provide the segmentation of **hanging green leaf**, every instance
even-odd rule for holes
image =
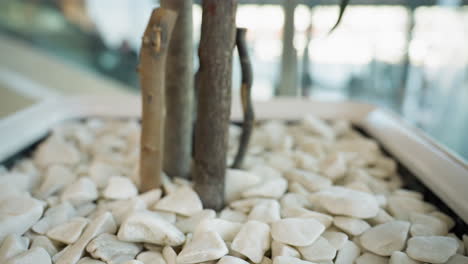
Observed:
[[[331,33],[337,28],[341,21],[344,14],[346,8],[349,3],[349,0],[341,0],[339,6],[339,15],[337,20],[335,24],[329,32],[330,33]]]

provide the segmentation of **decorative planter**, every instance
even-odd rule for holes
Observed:
[[[302,119],[306,114],[312,114],[320,118],[332,120],[337,119],[349,120],[355,128],[380,143],[384,151],[398,162],[398,171],[406,187],[424,193],[424,198],[455,220],[454,232],[460,236],[465,233],[468,220],[468,196],[464,193],[468,182],[468,165],[418,130],[391,113],[366,104],[351,102],[325,102],[291,99],[279,99],[271,101],[256,103],[255,108],[257,120],[282,120],[293,121]],[[0,122],[0,164],[9,165],[33,148],[37,142],[44,138],[56,124],[68,120],[100,117],[120,119],[125,118],[138,118],[141,107],[139,97],[67,97],[41,103],[14,115]],[[299,216],[287,216],[279,221],[279,204],[277,221],[271,222],[271,236],[287,239],[289,228],[302,228],[305,233],[316,233],[320,235],[324,228],[321,223]],[[334,200],[334,192],[340,193],[337,197],[348,192],[347,199],[353,200],[353,218],[372,218],[366,208],[374,208],[375,214],[380,208],[376,203],[363,205],[366,194],[372,200],[377,200],[376,196],[346,188],[325,189],[322,195],[329,195],[330,200]],[[243,233],[244,241],[248,241],[250,230],[255,232],[263,228],[266,235],[265,239],[269,241],[270,225],[256,221],[247,221],[238,234]],[[295,240],[293,245],[298,247],[302,255],[308,254],[307,247],[316,240],[307,241]],[[233,103],[231,121],[240,122],[242,114],[238,103]],[[205,231],[204,236],[197,237],[198,244],[222,238],[214,236],[212,231]],[[117,241],[114,235],[103,235],[90,244],[92,248],[102,242]],[[129,240],[133,229],[120,227],[119,233],[124,241],[137,242],[147,242]],[[190,188],[180,189],[167,195],[181,197],[186,195],[197,196]],[[333,212],[335,216],[334,225],[340,227],[340,221],[353,221],[351,217],[341,217],[347,213]],[[134,211],[130,217],[126,218],[127,223],[129,218],[140,221],[152,216],[139,211]],[[107,212],[94,219],[94,223],[102,220],[103,226],[106,220],[113,222],[111,214]],[[422,252],[419,248],[424,248],[424,239],[414,239],[412,243],[419,245],[412,248],[418,248],[416,255]],[[346,211],[346,201],[334,202],[333,208],[338,207]],[[223,251],[209,260],[218,259],[228,253],[223,241]],[[170,212],[174,207],[165,206],[161,203],[154,208]],[[200,201],[196,207],[183,207],[200,213],[202,209]],[[75,252],[65,256],[66,260],[79,258],[79,254]],[[86,219],[75,219],[73,225],[86,225]],[[192,255],[182,256],[183,263],[192,263]],[[409,223],[400,221],[390,221],[398,225],[404,225],[408,233]],[[373,246],[369,239],[380,240],[370,235],[365,238],[368,246]],[[141,250],[140,246],[134,244],[125,247],[134,247],[135,254]],[[240,248],[235,239],[231,238],[232,247]],[[189,244],[188,251],[198,251],[197,247]],[[255,257],[247,256],[258,263],[263,255]],[[181,239],[170,242],[177,246],[185,240]],[[15,198],[10,200],[12,204],[22,203]],[[315,193],[306,193],[307,197],[312,200]],[[114,226],[107,231],[112,234],[116,231]],[[183,212],[182,216],[191,216],[192,213]],[[28,254],[39,253],[29,249]],[[86,240],[76,244],[90,243]],[[297,184],[294,178],[290,185]],[[285,181],[283,195],[287,185]],[[51,185],[55,185],[55,181],[50,181]],[[108,194],[108,199],[115,199]],[[286,176],[290,171],[284,170]],[[365,223],[370,228],[363,220],[353,219]],[[75,242],[64,242],[69,245]],[[289,262],[293,259],[282,259]],[[314,227],[314,222],[319,225]]]
[[[386,151],[395,158],[419,180],[431,190],[466,223],[468,222],[468,196],[465,191],[468,184],[468,164],[430,138],[418,129],[408,124],[392,113],[378,108],[372,105],[346,101],[338,101],[329,102],[295,99],[277,99],[266,102],[259,102],[255,104],[256,117],[260,120],[272,119],[289,120],[297,120],[309,113],[313,114],[320,118],[329,119],[339,118],[348,120],[379,142]],[[138,117],[141,111],[140,97],[134,96],[119,96],[115,97],[103,96],[77,96],[73,97],[58,98],[50,101],[45,101],[5,119],[0,122],[0,162],[6,162],[45,136],[53,125],[66,120],[90,117],[113,117],[117,118]],[[233,101],[231,115],[233,121],[239,121],[242,117],[241,108],[239,103]]]

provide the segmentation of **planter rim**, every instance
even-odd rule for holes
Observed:
[[[409,170],[468,224],[468,195],[466,195],[466,186],[468,186],[468,164],[461,158],[436,142],[419,129],[406,122],[393,113],[370,104],[351,101],[319,101],[307,99],[285,98],[280,98],[272,100],[255,102],[255,111],[257,119],[269,119],[296,120],[308,113],[313,114],[320,118],[331,119],[346,119],[359,126],[375,139],[391,154]],[[47,134],[54,125],[67,120],[90,117],[103,117],[136,118],[141,115],[141,108],[140,97],[136,95],[126,96],[119,95],[115,96],[101,95],[103,96],[77,96],[59,97],[38,103],[31,107],[0,120],[0,163],[32,144]],[[242,120],[242,113],[240,101],[232,101],[231,118],[234,122]]]

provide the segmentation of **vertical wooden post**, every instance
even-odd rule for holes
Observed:
[[[284,0],[283,9],[284,7],[284,15],[283,40],[283,44],[281,60],[281,68],[279,84],[277,91],[277,95],[282,96],[297,96],[298,92],[297,85],[297,53],[293,43],[294,39],[295,32],[294,19],[294,15],[295,9],[297,5],[297,0]]]
[[[226,155],[228,143],[228,130],[230,114],[232,71],[232,55],[235,42],[235,24],[236,0],[202,0],[202,6],[203,10],[199,54],[200,61],[199,80],[197,120],[195,131],[194,158],[194,187],[201,199],[205,207],[218,210],[224,206],[224,193],[226,162]]]
[[[167,116],[165,126],[165,136],[163,168],[166,173],[170,176],[175,176],[187,178],[189,174],[192,156],[193,106],[194,97],[193,80],[193,45],[192,32],[193,28],[192,13],[193,0],[161,0],[161,7],[177,11],[178,17],[172,34],[167,56],[166,75],[166,102]]]
[[[141,47],[139,71],[142,94],[142,126],[141,139],[140,162],[140,190],[145,191],[150,189],[159,187],[161,183],[161,173],[162,167],[164,139],[165,105],[165,74],[166,56],[171,35],[177,16],[176,12],[161,8],[157,8],[153,12],[144,34]]]

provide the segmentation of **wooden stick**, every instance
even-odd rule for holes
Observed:
[[[192,17],[192,0],[161,0],[161,7],[177,11],[178,15],[171,38],[167,56],[166,71],[166,102],[167,116],[165,126],[165,138],[163,168],[166,173],[170,176],[176,176],[185,178],[189,177],[192,156],[193,112],[194,91],[193,86],[193,49],[192,30],[193,26]]]
[[[238,151],[235,157],[232,167],[235,168],[240,168],[247,152],[248,147],[253,127],[254,121],[254,115],[253,106],[251,98],[251,90],[253,79],[253,73],[251,64],[250,59],[248,54],[248,50],[245,37],[247,30],[244,28],[238,28],[236,32],[236,44],[239,56],[241,67],[241,98],[243,110],[243,118],[242,131],[240,139]]]
[[[221,209],[224,204],[224,192],[226,165],[226,155],[228,144],[228,130],[230,114],[232,71],[232,54],[235,42],[235,22],[236,0],[203,0],[202,5],[203,12],[202,16],[201,37],[199,51],[200,64],[197,121],[195,131],[194,158],[194,166],[193,170],[194,186],[206,208]]]
[[[156,8],[153,12],[144,34],[141,49],[139,70],[142,93],[142,126],[141,139],[140,162],[140,188],[142,192],[151,189],[161,186],[161,177],[163,154],[165,111],[165,85],[164,87],[166,57],[170,38],[177,17],[177,13],[163,8]]]

